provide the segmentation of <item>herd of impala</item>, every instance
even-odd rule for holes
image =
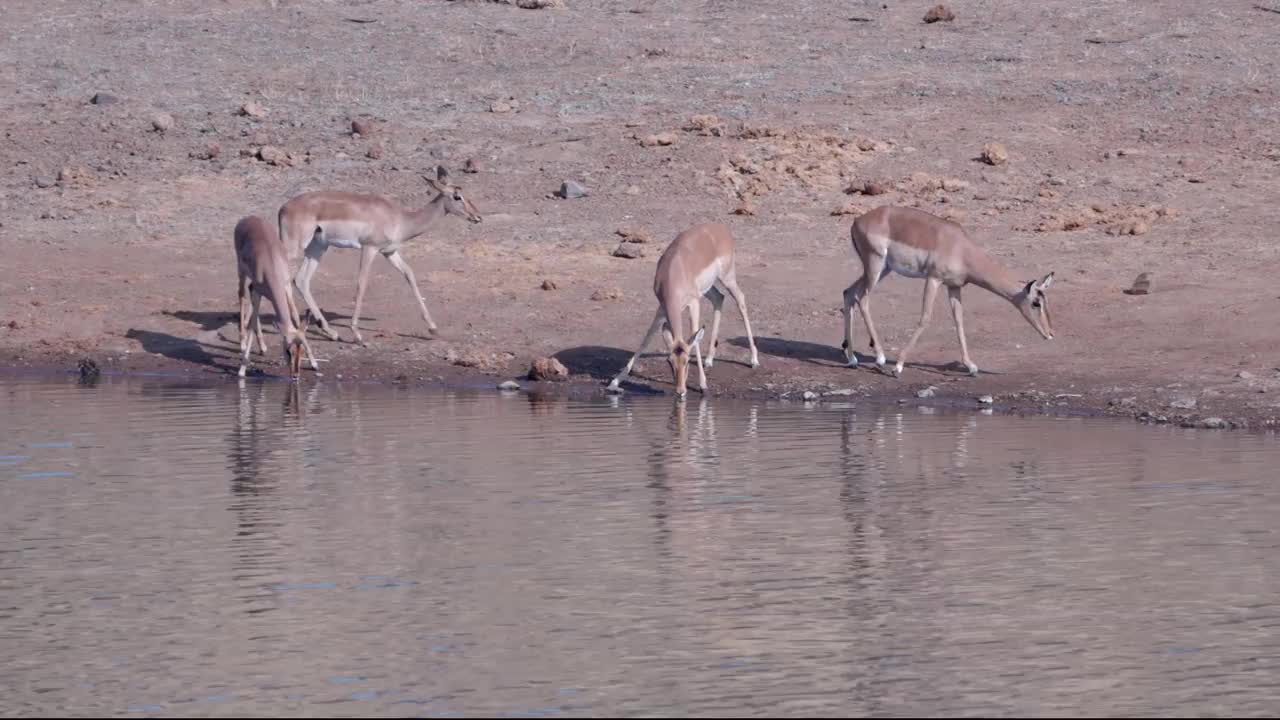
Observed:
[[[423,177],[437,194],[423,210],[407,211],[386,196],[327,191],[303,193],[288,200],[279,210],[276,226],[256,215],[240,219],[233,233],[239,271],[241,375],[245,376],[254,336],[265,354],[258,308],[263,294],[272,300],[291,378],[299,377],[304,352],[314,370],[319,364],[307,341],[306,331],[313,317],[330,341],[338,338],[311,294],[311,280],[328,247],[357,249],[361,252],[355,304],[350,324],[355,342],[364,344],[357,326],[373,260],[380,253],[404,276],[414,294],[429,332],[437,331],[413,272],[399,252],[403,243],[425,233],[441,216],[454,215],[479,224],[482,215],[440,166],[434,176]],[[863,268],[862,276],[843,292],[844,352],[849,368],[859,365],[853,342],[853,306],[857,306],[868,332],[879,368],[887,361],[870,313],[870,293],[890,272],[925,280],[922,315],[912,334],[891,372],[900,377],[907,358],[928,323],[939,288],[946,285],[964,366],[972,376],[979,371],[969,354],[963,326],[962,287],[971,283],[1006,299],[1045,339],[1053,338],[1047,293],[1055,274],[1023,283],[973,241],[959,225],[917,209],[884,205],[857,217],[851,227],[851,241]],[[734,299],[746,327],[753,369],[760,363],[743,292],[737,282],[733,239],[725,225],[708,223],[693,226],[678,234],[658,260],[653,283],[659,306],[639,348],[608,386],[616,391],[660,328],[666,344],[677,397],[685,395],[690,358],[696,357],[700,391],[707,391],[705,369],[713,366],[725,293]],[[707,356],[703,359],[700,300],[709,299],[713,312]],[[299,290],[308,311],[300,317],[290,284]],[[291,277],[288,260],[301,250],[303,258],[300,268]],[[688,311],[691,335],[686,335],[682,318]]]

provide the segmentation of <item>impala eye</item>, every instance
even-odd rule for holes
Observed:
[[[1037,309],[1041,309],[1042,305],[1041,301],[1037,299],[1037,300],[1033,301],[1032,303],[1032,307]]]

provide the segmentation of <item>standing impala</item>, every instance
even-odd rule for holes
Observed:
[[[446,169],[437,166],[436,177],[423,177],[438,194],[425,208],[415,211],[405,210],[386,196],[327,191],[308,192],[291,198],[279,210],[278,219],[280,236],[290,254],[296,256],[296,249],[304,250],[304,260],[294,279],[311,315],[317,319],[322,331],[333,341],[339,336],[330,326],[311,294],[310,283],[326,250],[330,247],[359,249],[361,253],[354,309],[350,325],[355,342],[365,344],[358,329],[362,303],[374,257],[380,253],[402,274],[413,291],[429,333],[434,334],[437,328],[429,313],[413,272],[399,252],[402,244],[425,233],[438,219],[446,215],[461,216],[474,224],[483,220],[473,203],[463,195],[462,190],[448,182]]]
[[[260,352],[266,353],[260,318],[260,302],[264,294],[270,298],[274,306],[278,329],[284,343],[285,359],[291,377],[296,379],[300,373],[303,349],[310,359],[312,368],[318,370],[318,363],[307,342],[304,329],[300,326],[298,310],[292,296],[286,253],[281,246],[274,227],[257,215],[242,218],[234,228],[234,244],[237,260],[240,309],[240,337],[241,363],[238,373],[239,377],[245,377],[253,338],[255,333]],[[252,320],[254,335],[250,333]]]
[[[758,353],[751,330],[745,298],[737,283],[733,240],[727,227],[715,223],[696,225],[680,233],[658,259],[654,281],[654,292],[659,302],[659,307],[640,347],[610,384],[610,389],[616,390],[630,372],[636,360],[648,345],[660,326],[669,351],[668,361],[674,376],[676,396],[685,396],[691,346],[698,360],[699,389],[706,394],[706,378],[699,344],[705,328],[700,326],[700,299],[705,296],[714,306],[709,352],[704,365],[708,368],[713,365],[724,294],[716,286],[717,282],[733,297],[743,317],[751,352],[751,368],[759,367]],[[695,332],[687,341],[682,328],[683,312],[687,308]]]
[[[1053,339],[1047,294],[1054,277],[1052,272],[1037,281],[1020,281],[975,243],[959,225],[919,210],[903,207],[881,206],[854,219],[851,230],[852,243],[863,266],[863,275],[844,291],[844,348],[848,366],[857,367],[858,361],[853,349],[852,306],[858,306],[877,354],[876,365],[882,368],[887,360],[870,315],[869,298],[878,282],[891,272],[925,280],[921,320],[900,354],[893,374],[900,377],[906,360],[929,320],[939,288],[946,285],[960,344],[962,363],[971,375],[976,376],[979,370],[969,357],[964,330],[961,290],[966,284],[973,284],[988,290],[1010,302],[1045,339]]]

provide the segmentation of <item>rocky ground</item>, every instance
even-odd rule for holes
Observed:
[[[492,385],[525,374],[534,358],[554,356],[566,367],[573,392],[597,393],[635,347],[652,316],[652,268],[666,241],[691,223],[715,220],[732,228],[763,367],[749,370],[740,316],[727,304],[721,359],[708,375],[715,395],[801,397],[833,392],[885,401],[945,403],[1027,411],[1118,413],[1156,421],[1265,428],[1280,416],[1276,264],[1280,161],[1279,14],[1259,4],[981,1],[953,4],[954,19],[925,23],[933,3],[622,0],[499,3],[476,0],[138,0],[128,3],[8,0],[0,11],[7,38],[0,51],[3,97],[0,194],[0,366],[73,369],[85,357],[107,372],[157,370],[221,379],[235,372],[236,298],[231,229],[245,213],[268,215],[298,191],[327,188],[387,193],[414,207],[431,197],[420,175],[446,165],[486,216],[481,226],[448,219],[404,250],[443,334],[429,341],[407,286],[388,264],[375,269],[361,327],[370,347],[315,339],[325,378]],[[1042,341],[1008,304],[974,287],[966,292],[966,326],[979,378],[960,373],[954,330],[943,302],[902,379],[841,365],[841,291],[861,273],[847,236],[854,215],[886,203],[916,206],[960,222],[991,252],[1028,280],[1054,270],[1055,341]],[[874,313],[891,360],[919,317],[921,282],[893,276],[878,288]],[[335,249],[326,257],[312,288],[347,341],[358,254]],[[669,391],[667,363],[657,355],[640,362],[632,390]],[[1148,294],[1125,294],[1140,272],[1149,274]],[[566,180],[586,190],[583,197],[558,197]],[[274,352],[262,367],[282,371]]]

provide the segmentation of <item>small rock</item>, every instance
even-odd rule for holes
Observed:
[[[850,201],[833,208],[829,215],[834,216],[844,216],[848,215],[857,216],[864,214],[865,210],[860,204]]]
[[[553,280],[545,279],[541,285],[541,289],[545,291],[551,291],[559,289],[557,285]]]
[[[490,109],[491,112],[499,114],[503,114],[511,112],[514,108],[511,104],[505,101],[497,101],[491,104]]]
[[[636,227],[623,227],[614,232],[622,238],[623,243],[633,243],[644,244],[652,242],[652,238],[648,232],[642,228]]]
[[[742,216],[753,216],[757,213],[754,208],[748,201],[744,199],[734,209],[731,214]]]
[[[803,400],[807,402],[811,402],[817,400],[819,396],[815,392],[811,391],[805,391],[802,396]]]
[[[275,166],[287,166],[292,164],[291,160],[288,153],[277,147],[268,145],[260,148],[257,153],[257,157],[261,160]]]
[[[519,383],[509,380],[497,385],[497,389],[504,391],[518,391],[521,389]]]
[[[673,145],[677,139],[675,134],[670,132],[663,132],[647,136],[640,141],[640,144],[645,147],[666,146]]]
[[[861,193],[865,195],[872,196],[884,195],[890,192],[891,188],[890,184],[881,180],[869,180],[864,183],[861,189]]]
[[[1123,292],[1129,295],[1145,295],[1149,294],[1150,288],[1150,274],[1147,272],[1141,272],[1135,279],[1131,287],[1124,289]]]
[[[564,8],[566,5],[564,0],[516,0],[515,3],[518,8],[527,9]]]
[[[636,244],[623,241],[611,254],[615,257],[631,259],[635,259],[645,257],[644,248]]]
[[[939,4],[929,9],[923,19],[923,22],[929,24],[939,22],[949,22],[954,20],[955,16],[952,10],[947,6],[943,4]]]
[[[942,189],[949,192],[957,192],[965,190],[969,188],[969,183],[963,180],[952,178],[946,178],[941,181]]]
[[[100,369],[96,362],[90,358],[81,358],[78,362],[78,369],[82,380],[95,380],[100,374]]]
[[[919,398],[933,398],[936,394],[936,386],[929,386],[927,387],[916,391],[916,396]]]
[[[625,190],[626,194],[631,195],[636,195],[640,194],[641,190],[637,185],[631,185]]]
[[[462,167],[462,173],[474,174],[479,172],[479,168],[476,162],[469,157],[464,163]]]
[[[12,330],[20,329],[23,327],[21,322],[15,319],[16,320],[11,320],[7,323],[7,327]]]
[[[250,101],[243,104],[239,111],[240,115],[256,119],[262,118],[266,116],[267,112],[265,108],[255,101]]]
[[[371,159],[381,159],[383,156],[383,147],[380,145],[375,144],[375,145],[370,146],[366,152],[366,156]]]
[[[1229,423],[1222,418],[1218,417],[1209,417],[1202,419],[1199,423],[1199,427],[1209,429],[1220,429],[1229,427]]]
[[[1247,370],[1242,370],[1237,373],[1236,377],[1243,380],[1250,380],[1254,379],[1255,375]]]
[[[118,98],[112,94],[99,92],[92,96],[89,103],[96,105],[108,105],[118,103]]]
[[[152,126],[155,131],[163,133],[173,128],[175,123],[174,118],[168,113],[161,112],[153,116],[151,120]]]
[[[46,188],[53,187],[57,181],[53,176],[43,174],[35,176],[34,181],[37,188]]]
[[[1007,162],[1009,158],[1006,148],[1001,144],[997,142],[992,142],[983,147],[981,155],[981,160],[986,163],[993,166],[1001,165]]]
[[[558,359],[551,357],[545,357],[534,360],[528,372],[528,379],[542,381],[558,381],[566,379],[569,374],[568,370]]]
[[[697,132],[704,135],[721,136],[724,132],[724,126],[716,115],[712,114],[696,114],[691,117],[689,122],[684,129],[693,132]]]
[[[375,132],[376,125],[371,119],[359,118],[351,120],[351,131],[353,135],[368,136]]]
[[[982,404],[993,404],[994,400],[993,396],[989,395],[984,395],[977,398],[977,401]]]
[[[203,151],[196,156],[200,159],[209,160],[217,158],[220,153],[220,146],[215,141],[207,144]]]
[[[587,189],[582,185],[577,182],[570,180],[565,180],[556,195],[564,199],[572,199],[586,197],[588,193]]]
[[[93,179],[92,173],[86,168],[82,166],[67,166],[60,169],[57,180],[60,185],[69,186],[87,185],[92,183]]]
[[[596,301],[617,300],[622,298],[622,291],[618,288],[609,288],[594,291],[590,297],[591,300]]]
[[[1198,400],[1194,397],[1185,396],[1181,397],[1175,398],[1169,402],[1169,407],[1187,410],[1196,408],[1198,404]]]
[[[867,152],[874,150],[876,148],[876,144],[874,140],[867,138],[858,138],[855,143],[857,147],[860,151]]]

